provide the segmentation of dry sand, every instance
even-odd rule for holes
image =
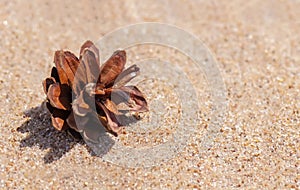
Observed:
[[[1,116],[0,165],[0,189],[191,189],[300,189],[300,184],[300,112],[300,21],[300,2],[295,0],[283,1],[180,1],[54,1],[4,1],[0,1],[0,112]],[[178,154],[151,167],[127,167],[94,155],[84,141],[76,141],[66,134],[54,130],[50,123],[50,116],[43,104],[45,97],[40,82],[48,75],[53,64],[53,52],[58,49],[69,49],[77,54],[82,43],[88,39],[95,41],[107,33],[117,28],[132,24],[151,21],[173,24],[193,34],[202,40],[212,52],[218,63],[227,91],[228,108],[218,134],[208,149],[200,145],[212,117],[211,101],[209,92],[212,87],[208,85],[203,74],[194,72],[188,67],[181,69],[189,74],[189,79],[197,94],[196,100],[199,104],[199,114],[190,121],[194,130]],[[161,109],[159,104],[135,126],[137,130],[146,123],[152,113],[156,113],[159,126],[149,126],[142,132],[129,128],[117,139],[124,147],[129,146],[136,148],[147,147],[164,143],[176,129],[176,120],[181,113],[178,106],[189,102],[181,102],[165,80],[141,83],[140,87],[147,93],[150,102],[156,98],[166,104]],[[128,64],[136,63],[141,59],[140,55],[158,57],[162,60],[179,64],[192,61],[174,50],[153,45],[145,45],[128,49]],[[160,110],[166,109],[166,113],[160,114]]]

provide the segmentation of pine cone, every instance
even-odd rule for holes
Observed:
[[[87,41],[81,47],[79,59],[69,51],[56,51],[54,58],[55,67],[52,68],[51,77],[45,79],[43,82],[44,91],[47,96],[47,107],[51,114],[52,124],[58,131],[66,130],[70,130],[74,135],[74,131],[81,134],[84,138],[93,142],[98,142],[99,137],[105,130],[117,136],[120,130],[124,126],[118,121],[117,117],[123,114],[117,110],[117,105],[121,103],[125,103],[131,111],[140,112],[148,111],[147,103],[143,95],[136,86],[126,86],[124,85],[134,78],[139,74],[139,68],[135,65],[124,70],[126,59],[126,51],[116,51],[100,68],[99,59],[99,51],[91,41]]]

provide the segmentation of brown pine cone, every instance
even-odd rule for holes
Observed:
[[[125,103],[131,111],[140,112],[148,111],[147,103],[143,95],[136,86],[126,86],[124,85],[139,74],[139,68],[135,65],[123,70],[126,63],[126,51],[116,51],[100,68],[99,59],[99,51],[91,41],[87,41],[81,47],[79,59],[69,51],[56,51],[54,58],[55,67],[52,68],[51,77],[45,79],[43,82],[44,91],[47,96],[47,107],[51,114],[52,124],[57,130],[67,130],[75,131],[81,134],[84,138],[93,142],[98,142],[99,137],[105,130],[117,136],[122,126],[116,117],[122,115],[117,109],[117,105],[121,103]]]

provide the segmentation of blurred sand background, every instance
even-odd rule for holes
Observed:
[[[9,1],[1,0],[0,5],[0,124],[0,189],[187,189],[300,189],[300,112],[300,21],[300,1],[295,0],[279,1],[268,0],[264,1],[194,1],[190,0],[150,1],[83,1]],[[77,142],[64,133],[57,132],[51,127],[49,114],[42,104],[45,99],[41,84],[42,80],[49,75],[53,62],[53,51],[60,49],[69,49],[77,55],[81,44],[88,39],[95,41],[107,33],[119,27],[142,22],[161,22],[175,25],[193,34],[203,41],[215,56],[227,90],[228,110],[218,136],[210,149],[200,149],[198,145],[208,120],[210,111],[202,103],[200,120],[196,124],[200,132],[191,137],[186,148],[173,159],[150,168],[126,168],[104,161],[100,157],[94,156],[84,142]],[[210,98],[206,91],[199,88],[197,92],[203,102]],[[168,59],[167,51],[153,51],[154,47],[150,53]],[[135,51],[143,51],[133,48],[127,57],[133,57]],[[133,134],[128,138],[137,139]],[[143,50],[147,53],[147,47]]]

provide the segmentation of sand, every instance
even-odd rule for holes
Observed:
[[[300,189],[300,131],[300,61],[300,21],[300,2],[295,0],[283,1],[192,1],[35,1],[0,1],[0,121],[1,125],[0,130],[0,189],[235,189]],[[53,62],[54,50],[67,49],[78,55],[79,49],[85,40],[89,39],[96,42],[102,37],[118,28],[142,22],[160,22],[174,25],[192,34],[201,40],[214,59],[225,89],[225,102],[221,120],[217,120],[213,93],[216,88],[203,69],[199,69],[193,60],[175,49],[155,44],[144,44],[126,48],[128,65],[136,63],[141,67],[141,78],[136,83],[145,94],[150,105],[150,112],[143,115],[141,120],[126,128],[123,134],[116,138],[109,136],[102,146],[109,148],[97,156],[85,142],[75,140],[66,133],[57,131],[51,126],[50,115],[44,105],[45,97],[41,83],[50,73]],[[112,45],[118,47],[118,40],[113,40]],[[182,40],[182,48],[188,43]],[[104,52],[108,47],[101,47]]]

